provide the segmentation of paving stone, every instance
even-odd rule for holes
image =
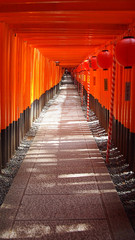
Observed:
[[[92,192],[88,194],[64,195],[25,195],[23,198],[20,208],[16,217],[16,220],[46,220],[67,219],[105,219],[105,215],[102,206],[99,193],[94,191],[94,193]]]
[[[13,181],[12,186],[13,187],[17,189],[25,189],[27,185],[32,171],[33,171],[33,167],[26,166],[23,168],[19,169],[19,170],[16,176]]]
[[[72,159],[68,158],[70,159],[62,159],[58,160],[58,168],[59,166],[72,167],[70,166],[74,167],[78,167],[76,166],[81,167],[87,167],[85,168],[89,167],[93,168],[93,166],[90,159],[88,158],[78,158],[80,159],[70,158]]]
[[[108,203],[107,202],[105,206],[107,213],[108,217],[111,227],[113,234],[115,240],[128,240],[135,239],[135,234],[128,219],[123,207],[120,201],[118,201],[114,203],[116,204]]]
[[[57,157],[53,157],[55,156],[51,157],[47,155],[48,156],[44,155],[38,155],[36,159],[36,162],[39,163],[44,163],[44,165],[48,165],[53,164],[55,165],[58,161]]]
[[[68,143],[60,143],[60,149],[64,149],[62,150],[67,149],[71,149],[69,150],[74,149],[75,149],[79,151],[82,149],[86,149],[87,151],[87,146],[84,140],[84,142],[81,141],[80,143],[73,143],[75,142],[71,143],[66,142]]]
[[[46,163],[36,163],[33,169],[32,168],[32,172],[37,173],[37,174],[42,173],[47,174],[47,173],[59,175],[60,174],[74,174],[74,176],[79,173],[82,174],[86,173],[90,174],[88,173],[93,173],[93,169],[91,165],[86,166],[86,167],[82,165],[79,167],[80,166],[72,167],[71,165],[69,166],[63,165],[65,166],[60,165],[56,165],[56,163],[53,163],[49,165],[46,165]]]
[[[42,148],[41,150],[40,148],[39,155],[42,154],[40,155],[45,154],[49,154],[49,153],[53,154],[54,152],[54,154],[58,152],[58,149],[50,148],[52,149],[48,148],[49,149]]]
[[[11,234],[11,238],[14,239],[33,239],[38,238],[36,239],[57,240],[67,239],[74,240],[79,240],[81,239],[86,240],[90,239],[91,240],[112,240],[109,230],[109,228],[106,220],[71,220],[65,221],[66,220],[57,221],[59,220],[51,222],[49,221],[16,221],[13,227],[12,233]]]
[[[12,228],[13,223],[17,213],[17,211],[19,207],[22,197],[24,193],[24,191],[23,189],[19,189],[14,187],[11,187],[0,209],[0,239],[10,239],[10,232]]]
[[[30,180],[25,193],[28,194],[73,194],[78,194],[91,193],[98,192],[98,187],[94,176],[82,177],[70,177],[65,178],[58,175],[42,174],[38,174],[38,177],[37,175],[33,173],[31,176]]]
[[[90,158],[90,160],[94,168],[101,168],[105,166],[105,164],[103,158],[99,157],[94,157],[96,158]]]
[[[104,174],[109,174],[108,170],[105,165],[101,167],[98,167],[94,165],[93,166],[95,173],[100,173],[101,175]]]

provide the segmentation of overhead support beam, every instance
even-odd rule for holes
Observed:
[[[6,12],[4,13],[11,12],[35,12],[58,11],[56,12],[65,11],[91,11],[99,11],[103,10],[105,11],[109,11],[128,10],[132,11],[135,7],[134,0],[130,1],[124,0],[110,0],[107,5],[105,0],[89,1],[84,0],[83,2],[81,1],[75,2],[77,1],[57,1],[51,2],[47,1],[41,2],[28,2],[22,3],[22,0],[19,4],[18,0],[16,3],[11,3],[10,5],[10,2],[2,4],[4,3],[1,3],[0,6],[0,12]]]

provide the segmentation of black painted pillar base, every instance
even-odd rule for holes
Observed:
[[[123,145],[122,152],[125,158],[126,156],[126,129],[123,125],[123,141],[122,139],[123,143],[122,142]]]
[[[107,120],[106,129],[108,132],[109,124],[109,110],[105,110],[107,111],[107,116],[106,114]]]
[[[24,136],[26,132],[26,124],[27,118],[27,114],[26,110],[23,111],[24,121]]]
[[[125,143],[124,150],[125,148],[124,155],[125,157],[128,163],[129,163],[129,132],[130,132],[128,128],[125,128]]]
[[[38,118],[40,114],[42,107],[41,109],[42,101],[42,97],[41,95],[38,101]]]
[[[56,94],[59,90],[59,84],[57,84],[56,89]]]
[[[116,120],[116,128],[115,132],[116,136],[115,134],[116,139],[115,142],[117,147],[118,145],[119,138],[118,131],[118,120]]]
[[[53,88],[51,88],[51,100],[53,97]]]
[[[118,134],[117,141],[117,146],[120,151],[120,136],[121,124],[122,123],[118,122],[117,131],[117,136]]]
[[[46,105],[47,103],[49,98],[48,94],[49,96],[49,92],[47,91],[46,91]]]
[[[10,149],[11,153],[11,158],[13,156],[15,149],[15,140],[14,131],[15,133],[14,128],[14,123],[11,123],[10,126],[10,131],[11,141],[11,145]]]
[[[49,99],[49,91],[47,89],[46,94],[46,105]]]
[[[20,128],[21,126],[21,141],[23,139],[24,135],[24,110],[23,113],[20,114],[21,124]]]
[[[18,127],[19,141],[19,146],[21,141],[22,136],[21,131],[21,125],[22,123],[21,119],[21,115],[18,121]]]
[[[2,160],[2,166],[3,168],[6,167],[6,163],[8,162],[8,132],[7,127],[6,129],[2,129],[1,132],[1,146]]]
[[[48,102],[51,98],[51,90],[49,90],[48,93]]]
[[[52,88],[48,91],[50,91],[50,101],[52,99],[53,93],[53,89]]]
[[[14,150],[17,150],[20,143],[19,140],[19,121],[15,121],[13,122],[15,131],[14,136],[15,134],[14,138],[15,144]]]
[[[115,118],[113,116],[113,120],[112,131],[112,139],[114,144],[116,145],[117,137],[117,125],[116,127],[117,123],[115,122],[117,122]]]
[[[47,94],[47,103],[50,99],[50,93],[48,89]]]
[[[45,105],[45,92],[42,97],[42,110]]]
[[[1,131],[0,133],[0,172],[1,174],[2,161],[1,148]]]
[[[43,94],[43,99],[42,108],[42,110],[45,105],[45,97],[46,93]]]
[[[32,123],[34,120],[34,116],[33,118],[34,114],[34,104],[32,102],[30,110],[30,119],[31,125],[32,127]]]
[[[39,100],[36,100],[36,120],[39,116]]]
[[[55,85],[53,88],[53,98],[55,95]]]
[[[29,128],[32,126],[31,115],[31,107],[28,107],[28,124]],[[28,129],[28,130],[29,130],[30,129]]]
[[[47,90],[44,95],[44,107],[46,105],[47,101]]]
[[[124,125],[120,124],[120,140],[119,138],[120,142],[120,152],[124,153],[123,152],[123,126]]]
[[[36,117],[36,100],[35,100],[32,105],[33,105],[33,121],[35,121]]]
[[[54,85],[54,90],[55,94],[54,95],[58,94],[57,93],[56,85],[55,87]]]
[[[25,133],[27,133],[30,127],[29,124],[29,107],[27,107],[26,112],[25,125]]]
[[[135,133],[129,132],[129,164],[132,170],[135,172]]]
[[[7,127],[8,135],[8,161],[11,157],[11,124]]]

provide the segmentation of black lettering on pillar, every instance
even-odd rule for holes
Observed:
[[[130,101],[130,95],[131,83],[130,82],[126,82],[125,85],[125,101]]]
[[[106,77],[104,80],[104,91],[108,91],[108,79]]]
[[[96,83],[96,77],[94,75],[93,80],[93,84],[95,87]]]

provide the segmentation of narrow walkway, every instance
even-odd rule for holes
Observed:
[[[50,107],[42,121],[36,136],[25,158],[0,210],[0,239],[33,239],[66,240],[71,239],[78,240],[131,240],[135,239],[134,233],[131,227],[105,165],[94,139],[90,131],[86,120],[83,114],[80,104],[80,98],[76,90],[73,85],[70,84],[61,86],[61,91],[54,104]]]

